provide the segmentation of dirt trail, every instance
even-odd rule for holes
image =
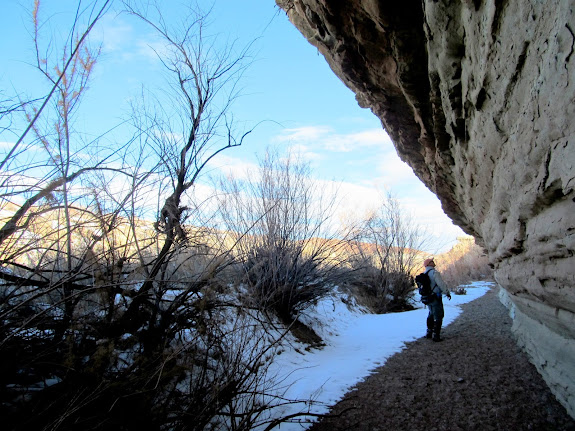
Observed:
[[[444,341],[438,343],[422,338],[408,344],[407,348],[393,356],[381,367],[347,394],[329,413],[335,416],[325,418],[311,427],[311,431],[357,430],[381,431],[386,430],[447,430],[451,431],[462,430],[566,430],[575,431],[575,422],[556,400],[524,353],[516,346],[510,330],[512,323],[505,307],[499,302],[495,288],[483,296],[463,306],[463,313],[450,325],[443,329]],[[422,336],[426,323],[422,322]]]

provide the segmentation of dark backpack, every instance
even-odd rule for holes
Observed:
[[[427,272],[423,272],[415,277],[416,284],[417,284],[422,303],[426,305],[431,303],[435,298],[431,284],[431,280]]]

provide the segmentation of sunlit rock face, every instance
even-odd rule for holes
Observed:
[[[575,176],[575,6],[571,0],[506,0],[441,2],[430,0],[383,1],[379,0],[277,0],[295,26],[323,54],[335,73],[357,96],[358,104],[374,111],[393,140],[399,155],[440,199],[446,213],[460,226],[484,245],[496,270],[497,281],[506,291],[515,315],[514,327],[520,344],[531,354],[533,361],[571,415],[575,416]]]

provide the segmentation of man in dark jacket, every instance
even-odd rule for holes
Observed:
[[[427,319],[427,330],[426,337],[438,342],[441,341],[440,335],[444,313],[442,295],[447,296],[451,301],[451,295],[445,283],[442,279],[439,271],[435,270],[435,263],[432,257],[424,260],[425,271],[430,278],[432,290],[435,296],[434,300],[427,305],[429,312]]]

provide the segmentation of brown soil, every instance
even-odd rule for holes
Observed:
[[[464,312],[450,325],[443,329],[444,342],[436,342],[423,338],[411,343],[401,352],[396,354],[364,381],[359,384],[331,409],[330,415],[311,427],[312,431],[357,430],[429,430],[575,430],[575,422],[553,396],[534,367],[516,345],[510,330],[512,323],[505,308],[498,300],[496,290],[492,289],[480,298],[462,306]],[[422,333],[426,323],[422,322]]]

